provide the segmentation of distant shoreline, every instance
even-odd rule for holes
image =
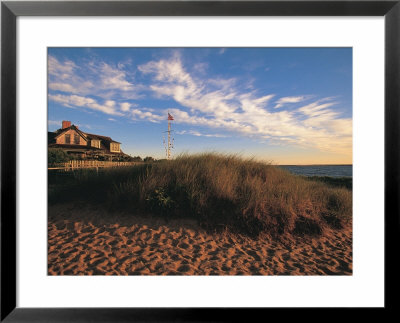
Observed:
[[[302,176],[311,177],[321,177],[342,178],[344,179],[353,177],[353,165],[278,165],[277,167],[284,170],[288,171],[293,174]]]

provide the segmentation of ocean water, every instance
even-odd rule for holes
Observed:
[[[302,166],[282,165],[281,167],[296,175],[313,176],[320,176],[341,177],[352,177],[352,165],[312,165]]]

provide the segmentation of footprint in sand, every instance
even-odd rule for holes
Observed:
[[[180,242],[182,243],[178,244],[178,247],[184,249],[188,249],[190,247],[189,244],[188,244],[184,242]]]
[[[190,271],[191,268],[190,267],[188,264],[184,264],[180,265],[177,269],[178,272],[185,273],[189,271]]]
[[[291,259],[291,257],[290,252],[286,252],[288,253],[282,254],[282,256],[281,256],[284,261],[287,261]]]
[[[261,257],[254,251],[253,250],[249,250],[247,253],[253,257],[256,261],[261,261]]]

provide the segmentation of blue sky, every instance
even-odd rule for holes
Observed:
[[[165,158],[163,138],[167,129],[167,111],[175,118],[172,125],[174,141],[173,155],[211,151],[234,153],[279,164],[352,164],[352,48],[48,48],[48,122],[49,132],[61,128],[61,120],[69,120],[86,132],[109,136],[122,143],[121,148],[124,152],[133,156]]]

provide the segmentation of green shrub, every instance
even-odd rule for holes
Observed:
[[[51,148],[49,149],[48,150],[48,165],[50,166],[55,165],[61,163],[67,162],[72,159],[71,158],[65,151],[61,149]]]
[[[134,156],[136,157],[131,157],[131,161],[136,162],[142,162],[143,161],[141,157],[139,156]]]
[[[153,157],[148,156],[146,157],[145,157],[143,161],[146,162],[154,162],[155,161]]]
[[[157,214],[165,215],[167,216],[171,215],[175,203],[171,197],[166,192],[164,188],[160,187],[154,190],[154,191],[150,193],[146,199],[150,208],[151,211]]]

